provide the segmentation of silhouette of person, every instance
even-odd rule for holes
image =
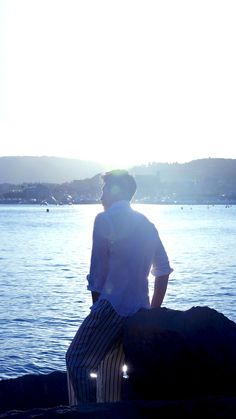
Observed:
[[[169,276],[173,270],[170,266],[167,254],[155,226],[141,213],[132,209],[130,203],[136,191],[136,181],[127,171],[117,170],[105,173],[103,177],[104,184],[101,201],[105,210],[96,216],[94,223],[90,271],[88,277],[88,288],[91,292],[93,303],[89,314],[81,324],[66,353],[66,360],[68,381],[69,403],[73,405],[82,402],[111,402],[120,400],[122,369],[124,362],[124,356],[122,350],[122,334],[124,323],[128,317],[134,314],[141,308],[159,307],[162,303],[166,292]],[[154,293],[150,304],[149,298],[148,279],[150,270],[155,277]],[[96,396],[94,390],[94,382],[91,378],[90,373],[100,371]]]

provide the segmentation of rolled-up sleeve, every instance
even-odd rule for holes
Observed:
[[[91,291],[101,292],[106,278],[108,267],[108,243],[106,231],[107,230],[106,225],[104,218],[102,214],[98,214],[94,221],[93,236],[93,241],[90,266],[90,271],[88,277],[88,284],[87,289]]]
[[[173,270],[170,265],[168,257],[165,249],[160,238],[158,233],[156,229],[155,230],[156,234],[155,243],[155,250],[154,254],[152,267],[151,272],[155,277],[158,277],[171,274]]]

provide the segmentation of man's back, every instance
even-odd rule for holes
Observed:
[[[129,315],[134,313],[142,307],[146,308],[150,307],[148,292],[148,283],[147,279],[153,262],[155,262],[155,255],[163,257],[163,249],[157,231],[152,223],[142,214],[132,209],[128,201],[119,201],[112,205],[108,210],[98,215],[95,221],[93,248],[91,261],[90,278],[90,285],[89,289],[100,293],[100,299],[105,299],[109,301],[120,315]]]

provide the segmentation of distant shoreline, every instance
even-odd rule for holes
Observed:
[[[171,202],[165,201],[167,202],[159,201],[145,201],[139,200],[141,201],[135,201],[131,203],[133,204],[152,205],[169,205],[184,206],[189,205],[187,206],[205,205],[210,207],[211,206],[224,206],[228,208],[233,206],[236,205],[236,201],[231,202],[225,201],[226,202],[203,201],[205,202],[181,201],[177,202],[175,201]],[[101,205],[100,201],[82,201],[80,202],[76,202],[68,204],[67,203],[59,204],[43,203],[43,204],[36,202],[0,202],[0,205],[13,205],[20,206],[27,205],[31,206],[36,205],[34,206],[49,207],[67,206],[88,205]]]

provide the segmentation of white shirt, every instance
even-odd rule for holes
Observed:
[[[93,244],[91,258],[90,272],[88,276],[88,290],[100,293],[99,300],[104,299],[109,301],[120,316],[132,315],[141,308],[150,308],[148,284],[148,276],[152,267],[151,273],[155,276],[169,275],[173,270],[170,266],[166,252],[155,227],[144,215],[132,209],[128,201],[118,201],[105,211],[97,215],[94,222],[93,239]],[[96,309],[97,301],[91,309]]]

